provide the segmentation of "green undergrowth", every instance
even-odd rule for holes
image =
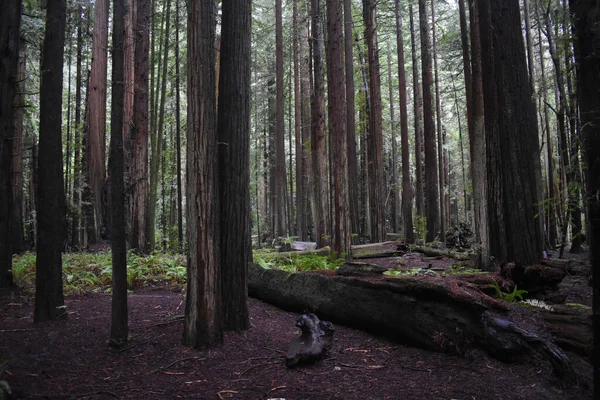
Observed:
[[[253,252],[254,262],[265,269],[275,269],[290,272],[298,272],[320,270],[336,270],[346,260],[334,256],[308,255],[304,255],[289,257],[283,257],[276,253],[269,252],[265,249],[260,249]]]
[[[63,286],[66,295],[81,294],[87,292],[110,292],[112,279],[112,261],[110,251],[93,253],[87,252],[63,254],[62,262],[63,266]],[[163,284],[179,286],[184,285],[186,277],[186,261],[184,255],[162,254],[154,254],[147,256],[142,256],[129,252],[128,257],[127,274],[128,288],[132,289]],[[35,268],[36,256],[33,252],[13,257],[13,274],[16,284],[28,291],[33,292],[35,287]]]
[[[483,274],[488,273],[478,269],[468,268],[458,264],[459,265],[454,265],[447,268],[442,271],[420,268],[401,269],[395,270],[391,270],[384,272],[384,275],[399,277],[406,276],[421,276],[425,275],[432,276],[456,276],[460,275]]]

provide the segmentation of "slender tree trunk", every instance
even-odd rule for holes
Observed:
[[[18,74],[16,78],[16,85],[17,91],[13,102],[14,110],[14,135],[12,141],[11,157],[12,167],[11,186],[12,190],[11,233],[11,250],[13,254],[22,254],[26,249],[24,233],[23,194],[23,151],[24,129],[23,123],[26,104],[25,100],[26,60],[25,44],[21,40],[18,68]]]
[[[109,167],[111,190],[111,220],[112,278],[111,328],[110,341],[113,346],[121,346],[127,342],[128,334],[127,279],[125,208],[123,134],[125,126],[129,125],[125,117],[128,112],[125,107],[126,77],[125,66],[129,67],[124,59],[125,52],[124,45],[128,38],[125,10],[125,0],[113,0],[113,29],[111,122],[111,133]]]
[[[378,53],[376,6],[375,0],[363,0],[363,15],[365,23],[365,38],[367,45],[369,72],[370,105],[369,134],[367,142],[367,150],[369,173],[369,199],[371,219],[371,242],[379,242],[385,240],[386,236],[385,213],[385,186],[383,174],[383,144],[382,121],[381,88],[380,69]]]
[[[298,4],[299,0],[293,0],[292,40],[294,85],[294,138],[296,161],[296,234],[299,240],[306,241],[307,237],[306,219],[304,215],[305,211],[304,176],[304,153],[301,128],[302,122],[301,117],[302,111],[301,107],[302,100],[300,90],[299,40],[298,15]]]
[[[358,171],[356,145],[355,98],[354,67],[353,44],[352,5],[351,0],[344,0],[344,40],[346,92],[346,123],[347,143],[348,177],[358,177]],[[358,237],[360,230],[360,226],[358,192],[358,183],[356,179],[349,179],[348,184],[350,213],[351,231],[353,235],[353,242],[358,243]]]
[[[399,218],[399,196],[397,169],[398,169],[396,133],[396,124],[394,110],[394,93],[392,81],[392,74],[390,49],[389,42],[387,42],[387,58],[388,78],[389,100],[391,128],[391,148],[392,152],[391,157],[391,185],[390,189],[391,203],[391,215],[390,219],[392,232],[398,232],[400,223]]]
[[[407,89],[405,65],[404,46],[402,19],[400,4],[400,0],[395,0],[396,35],[397,45],[398,70],[399,86],[400,122],[402,161],[402,203],[403,229],[406,243],[413,243],[414,239],[413,232],[413,221],[412,217],[413,199],[410,171],[410,157],[408,127],[408,110]]]
[[[3,3],[2,14],[0,18],[0,96],[1,100],[0,105],[0,196],[3,200],[0,204],[0,291],[6,291],[13,286],[12,270],[11,225],[13,211],[12,171],[13,138],[15,134],[14,115],[15,111],[14,104],[18,88],[17,79],[19,75],[19,56],[21,9],[22,5],[20,0],[12,0]]]
[[[412,3],[409,6],[412,61],[413,85],[414,114],[415,134],[415,157],[416,193],[415,197],[416,207],[416,215],[420,217],[425,217],[424,189],[423,143],[422,108],[422,99],[419,81],[418,64],[418,58],[417,54],[415,30]]]
[[[136,0],[135,56],[135,83],[133,111],[132,154],[131,176],[132,210],[132,223],[130,247],[144,254],[150,251],[146,228],[146,222],[148,206],[148,148],[149,126],[149,107],[148,103],[149,77],[149,52],[150,32],[149,22],[151,18],[150,0]]]
[[[314,215],[316,230],[317,249],[324,246],[328,243],[329,212],[327,190],[327,171],[326,164],[327,160],[325,130],[325,102],[322,27],[322,17],[320,13],[320,0],[312,0],[312,44],[314,68],[314,94],[312,103],[312,123],[311,142],[312,158],[313,194],[315,206]]]
[[[81,22],[80,20],[77,27],[77,44],[76,67],[75,109],[74,150],[74,160],[73,169],[74,173],[73,180],[73,208],[71,224],[71,246],[74,250],[80,246],[80,227],[81,205],[81,194],[82,190],[81,179],[81,135],[83,128],[81,121],[81,113],[82,97],[81,92],[83,81],[82,77],[83,71],[82,65],[83,37]],[[82,18],[82,7],[78,7],[78,15]]]
[[[66,209],[65,194],[63,190],[62,151],[62,97],[63,63],[66,17],[66,0],[48,0],[45,33],[41,65],[40,106],[40,134],[38,168],[37,218],[38,224],[36,263],[36,286],[34,316],[34,321],[39,322],[67,317],[64,306],[62,275],[62,254],[66,230]]]
[[[332,204],[333,211],[332,248],[339,256],[346,255],[350,256],[351,240],[351,232],[349,208],[347,144],[346,122],[347,112],[345,93],[346,84],[344,67],[344,35],[342,5],[338,0],[327,0],[327,24],[328,104],[328,113],[332,163],[333,191],[332,195],[333,199]]]
[[[86,152],[87,159],[86,182],[89,189],[89,200],[92,206],[87,209],[93,214],[86,217],[88,245],[92,244],[102,239],[105,235],[103,223],[103,189],[105,181],[105,162],[106,124],[107,70],[108,28],[108,17],[109,9],[108,0],[96,0],[94,8],[94,26],[92,44],[92,60],[90,84],[88,99],[89,103],[88,108],[89,117],[87,133],[88,137],[87,142],[88,148]]]
[[[175,39],[175,61],[176,75],[175,79],[176,101],[176,154],[177,194],[177,215],[178,241],[179,249],[183,250],[185,247],[183,240],[183,213],[181,159],[181,140],[180,103],[180,70],[179,41],[179,19],[180,15],[179,6],[179,1],[176,2]]]
[[[594,343],[600,343],[600,194],[600,100],[598,96],[598,89],[600,85],[600,30],[598,24],[600,17],[600,3],[595,0],[570,0],[571,9],[574,14],[573,21],[573,27],[577,76],[577,89],[582,132],[587,166],[587,190],[586,197],[588,206],[590,241],[593,281],[593,321]],[[600,346],[594,346],[592,358],[594,366],[594,397],[598,397],[600,393]]]
[[[216,149],[215,36],[214,2],[210,1],[203,2],[188,2],[188,96],[187,186],[187,233],[189,250],[187,276],[187,291],[183,338],[183,344],[199,349],[204,349],[220,345],[223,340],[220,276],[221,272],[218,247],[219,229],[216,174]]]
[[[251,0],[236,0],[223,3],[220,80],[219,80],[218,132],[218,175],[220,223],[220,238],[221,286],[224,328],[232,330],[244,330],[250,327],[247,293],[247,266],[252,260],[250,214],[250,128],[251,38]]]
[[[446,190],[445,181],[446,173],[445,169],[443,136],[441,99],[440,95],[438,66],[437,55],[437,40],[436,29],[435,6],[434,7],[435,0],[431,0],[432,43],[434,78],[435,82],[436,116],[437,139],[438,143],[437,147],[439,168],[439,189],[440,211],[440,235],[439,240],[445,243],[446,230],[448,211],[446,207]]]
[[[434,83],[432,69],[431,41],[430,39],[426,0],[419,0],[420,35],[422,64],[422,72],[424,132],[425,164],[427,234],[425,239],[429,242],[434,241],[438,235],[438,231],[440,227],[439,185],[438,178],[434,115],[432,91]]]
[[[556,168],[554,156],[554,148],[550,123],[548,100],[548,93],[546,83],[545,65],[544,58],[544,50],[541,32],[542,28],[540,23],[538,23],[537,31],[538,31],[538,39],[540,62],[541,86],[541,93],[543,105],[544,128],[546,140],[547,158],[547,178],[548,196],[547,203],[548,225],[547,229],[549,234],[547,236],[550,247],[555,248],[557,241],[557,232],[556,209],[559,202],[557,196],[560,196],[560,192],[556,187],[556,182],[555,172]],[[537,15],[538,22],[540,21],[539,15]],[[536,14],[538,14],[538,10],[536,7]]]
[[[487,177],[492,178],[490,174],[486,174],[486,135],[484,109],[483,75],[482,70],[482,50],[480,36],[480,28],[477,2],[472,0],[470,17],[471,29],[472,69],[471,96],[470,103],[472,128],[469,132],[472,186],[474,213],[475,236],[476,242],[479,247],[477,262],[480,268],[487,269],[491,266],[489,258],[489,251],[490,241],[488,219]]]
[[[131,176],[133,133],[134,129],[133,122],[133,109],[135,85],[135,76],[134,72],[135,60],[135,48],[134,25],[135,20],[134,9],[134,0],[125,0],[124,31],[123,43],[124,69],[124,99],[123,122],[123,130],[122,134],[123,138],[124,165],[125,171],[124,177],[125,187],[130,186],[132,178]],[[131,238],[132,224],[132,199],[130,191],[126,191],[126,201],[125,212],[126,230],[127,238]]]
[[[309,35],[308,22],[309,18],[303,12],[304,18],[307,22],[303,28],[303,33],[299,39],[300,43],[301,64],[300,67],[301,117],[302,145],[303,151],[302,155],[303,171],[302,183],[305,201],[302,218],[305,220],[304,225],[306,228],[306,239],[310,236],[314,237],[314,223],[311,225],[314,207],[314,198],[311,193],[310,189],[312,184],[313,174],[311,173],[312,169],[310,145],[311,141],[311,120],[312,122],[311,107],[310,68],[311,62],[308,39]]]
[[[153,132],[150,139],[152,151],[150,163],[150,182],[147,219],[146,223],[147,235],[147,239],[149,243],[149,250],[152,251],[155,246],[156,214],[156,209],[158,194],[159,172],[160,161],[162,156],[162,138],[164,134],[165,109],[166,99],[167,68],[168,64],[170,16],[170,12],[171,0],[167,0],[164,35],[165,39],[164,44],[164,55],[162,61],[162,79],[159,79],[161,83],[160,98],[160,104],[158,112],[158,124]]]

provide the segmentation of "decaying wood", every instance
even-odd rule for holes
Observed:
[[[325,356],[332,346],[333,334],[335,330],[332,324],[327,321],[320,321],[316,314],[301,315],[295,325],[300,328],[302,333],[290,343],[286,357],[286,366],[293,367],[300,364],[316,362]]]
[[[481,292],[476,285],[450,277],[435,276],[381,277],[357,278],[312,272],[304,273],[292,273],[276,270],[266,270],[256,265],[249,265],[249,294],[283,308],[302,311],[309,309],[325,318],[362,329],[382,332],[406,343],[437,351],[460,353],[473,346],[483,347],[496,357],[506,356],[506,346],[515,351],[515,359],[533,357],[548,360],[558,375],[571,374],[568,360],[552,342],[536,328],[536,332],[529,332],[513,320],[512,306],[492,298]]]
[[[280,260],[293,259],[300,256],[308,255],[312,255],[329,256],[331,252],[329,245],[315,250],[295,251],[281,252],[271,253],[267,253],[262,257],[267,258],[270,260]]]
[[[340,266],[336,272],[338,275],[345,276],[359,276],[380,275],[391,269],[390,268],[373,264],[357,262],[346,262]]]
[[[406,251],[406,247],[405,242],[389,241],[387,242],[366,244],[362,245],[356,245],[352,246],[352,257],[356,259],[365,258],[391,257],[404,255]]]
[[[473,254],[464,252],[460,252],[452,250],[442,249],[437,249],[429,247],[423,246],[416,246],[412,248],[412,251],[418,252],[430,257],[438,257],[440,256],[450,258],[461,261],[465,261],[472,260],[474,256]]]
[[[559,269],[541,265],[523,266],[512,263],[507,263],[501,266],[501,276],[512,281],[521,289],[527,290],[529,296],[535,296],[549,292],[556,291],[560,282],[566,277],[566,271]]]
[[[593,346],[592,329],[592,312],[590,308],[578,306],[563,305],[553,306],[552,307],[553,311],[542,311],[540,314],[544,320],[546,327],[552,335],[557,344],[566,349],[571,350],[589,359],[591,358]]]
[[[568,274],[573,275],[590,276],[591,272],[591,267],[589,263],[584,262],[576,260],[570,260],[554,258],[549,259],[545,260],[540,264],[563,270]]]

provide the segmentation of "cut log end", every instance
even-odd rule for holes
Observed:
[[[318,317],[314,314],[304,314],[296,321],[296,326],[300,328],[302,333],[290,343],[286,357],[286,366],[293,367],[303,364],[309,364],[320,360],[325,357],[332,345],[334,329],[333,325],[327,321],[320,321]]]

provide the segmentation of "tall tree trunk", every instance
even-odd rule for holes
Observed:
[[[415,197],[416,207],[416,213],[420,218],[425,216],[424,188],[423,159],[423,137],[422,114],[422,99],[419,81],[418,64],[418,59],[416,43],[415,28],[412,4],[409,7],[412,63],[413,85],[414,116],[415,132],[415,157],[416,193]]]
[[[311,192],[313,175],[312,170],[311,153],[310,149],[312,127],[311,102],[311,87],[310,80],[311,58],[309,48],[309,39],[308,19],[307,14],[303,13],[304,18],[306,22],[303,28],[303,34],[299,37],[300,45],[301,63],[300,68],[301,116],[301,127],[303,154],[302,152],[304,171],[302,182],[306,199],[302,216],[305,222],[307,240],[309,236],[315,237],[313,233],[315,228],[312,217],[314,214],[314,197]]]
[[[543,104],[543,118],[544,122],[543,129],[545,133],[547,153],[547,188],[548,192],[547,205],[548,224],[547,229],[548,233],[547,235],[548,243],[551,248],[555,248],[557,241],[557,235],[556,226],[557,228],[556,213],[557,207],[560,203],[559,198],[560,192],[556,187],[556,179],[555,175],[556,167],[554,156],[554,148],[550,123],[547,83],[545,71],[544,52],[545,54],[541,33],[542,29],[539,14],[539,7],[536,7],[536,13],[538,21],[537,27],[540,62],[541,86],[541,97]]]
[[[276,80],[276,115],[275,138],[275,190],[276,188],[274,218],[275,216],[275,233],[277,237],[287,236],[288,232],[286,221],[286,210],[285,206],[287,182],[286,181],[285,142],[284,113],[284,84],[283,47],[282,5],[282,0],[276,0],[275,4],[276,30],[275,70]]]
[[[314,68],[314,92],[312,104],[312,128],[311,137],[313,189],[313,194],[315,206],[314,217],[316,228],[316,240],[318,248],[325,246],[328,241],[329,214],[327,190],[327,171],[326,164],[327,160],[326,149],[325,116],[324,71],[323,59],[322,18],[320,12],[320,0],[311,0],[312,28],[312,44]]]
[[[586,196],[588,208],[590,227],[590,241],[593,281],[593,321],[594,343],[600,343],[600,171],[600,99],[597,92],[600,87],[600,29],[598,25],[600,18],[600,3],[596,0],[570,0],[571,9],[574,14],[573,21],[573,28],[577,75],[577,89],[582,132],[587,166],[587,192]],[[594,397],[598,397],[600,393],[600,386],[596,383],[600,382],[600,346],[594,346],[592,358],[594,369]]]
[[[474,210],[475,240],[479,247],[477,262],[480,268],[487,269],[491,267],[489,257],[489,237],[487,195],[487,178],[491,175],[486,175],[486,149],[483,82],[482,67],[482,58],[478,9],[477,1],[472,0],[470,18],[471,28],[472,68],[471,97],[470,101],[471,107],[472,130],[470,130],[470,148],[472,187]]]
[[[252,261],[250,215],[250,129],[251,37],[251,0],[235,0],[223,3],[220,80],[219,85],[218,127],[218,175],[220,224],[221,228],[219,237],[221,270],[221,286],[224,329],[243,330],[250,328],[247,294],[247,273],[248,263]]]
[[[150,139],[152,151],[150,162],[150,182],[147,219],[146,221],[147,239],[149,243],[149,250],[152,251],[155,246],[156,214],[156,209],[158,194],[159,172],[160,161],[162,156],[162,141],[165,117],[166,92],[167,74],[169,44],[170,12],[171,0],[167,0],[164,34],[165,39],[164,44],[164,55],[162,61],[162,79],[159,79],[161,83],[160,98],[160,103],[158,113],[158,123],[152,134]]]
[[[348,177],[358,177],[358,171],[356,145],[355,98],[354,69],[353,42],[352,7],[352,0],[344,0],[344,40],[346,92],[346,123],[347,143]],[[360,226],[358,192],[358,181],[353,178],[348,180],[349,201],[350,213],[351,231],[353,235],[353,242],[358,243],[358,236],[360,232]]]
[[[439,240],[445,243],[446,230],[448,211],[446,207],[446,197],[445,193],[447,188],[445,184],[446,171],[445,170],[443,137],[441,98],[440,99],[439,79],[437,55],[437,41],[436,28],[435,5],[434,7],[435,0],[431,0],[432,44],[433,61],[435,88],[436,110],[435,112],[436,116],[437,140],[438,142],[437,149],[439,169],[439,189],[440,229],[440,235]]]
[[[128,38],[125,10],[125,0],[113,0],[113,31],[111,111],[111,130],[109,168],[111,188],[111,217],[112,281],[111,324],[110,341],[113,346],[121,346],[127,342],[128,334],[127,279],[125,209],[124,168],[123,132],[129,124],[125,117],[128,111],[125,106],[125,86],[127,82],[125,67],[129,67],[124,58],[124,45]]]
[[[399,218],[399,194],[397,170],[398,168],[397,152],[396,129],[396,125],[394,109],[394,93],[392,79],[391,56],[389,42],[387,42],[387,59],[388,79],[389,99],[391,134],[391,167],[391,185],[390,189],[391,205],[391,214],[390,219],[392,232],[398,232],[400,223]]]
[[[371,219],[371,242],[379,242],[385,240],[386,236],[385,213],[385,186],[383,174],[383,144],[382,121],[381,88],[380,69],[378,53],[376,6],[375,0],[363,0],[363,16],[365,23],[365,38],[367,45],[369,72],[370,106],[369,133],[367,144],[368,148],[367,152],[369,173],[369,199]]]
[[[413,221],[412,217],[413,199],[410,171],[410,156],[408,130],[408,110],[407,89],[405,65],[402,17],[400,4],[400,0],[395,0],[396,35],[397,45],[398,70],[399,88],[400,120],[402,163],[402,204],[403,228],[406,243],[413,243],[414,239],[413,232]]]
[[[73,202],[72,206],[73,208],[71,224],[71,246],[74,250],[80,246],[80,227],[81,205],[81,194],[82,190],[81,179],[81,134],[83,130],[81,118],[82,94],[81,96],[83,81],[82,76],[83,72],[82,63],[83,42],[82,23],[80,20],[77,27],[77,44],[76,67],[75,110],[74,149],[73,178]],[[83,10],[81,6],[77,9],[79,17],[82,18]]]
[[[539,148],[535,108],[532,99],[527,70],[525,49],[523,43],[518,0],[509,0],[500,3],[481,0],[479,6],[481,45],[487,55],[482,57],[483,74],[491,79],[484,80],[484,98],[486,110],[486,129],[496,128],[499,151],[491,152],[488,146],[488,161],[499,153],[501,167],[494,179],[503,182],[505,190],[501,192],[500,205],[504,213],[503,218],[505,224],[504,237],[494,237],[495,232],[490,229],[490,243],[497,239],[506,244],[506,258],[491,253],[501,261],[512,261],[526,264],[537,263],[542,255],[542,247],[540,225],[536,219],[538,212],[538,188],[536,167],[539,167]],[[488,124],[487,106],[490,101],[497,105],[498,117],[492,124]],[[496,227],[495,214],[490,214],[490,228]],[[505,189],[519,187],[519,191]],[[494,91],[489,91],[492,81]],[[490,196],[487,201],[492,204]],[[491,168],[488,173],[495,171]]]
[[[189,250],[187,276],[187,291],[183,338],[183,344],[199,349],[205,349],[219,345],[223,340],[221,306],[220,267],[218,246],[219,230],[216,172],[216,131],[215,54],[215,23],[214,4],[211,0],[202,2],[188,2],[188,98],[187,185],[187,233]]]
[[[175,11],[176,15],[175,26],[175,61],[176,75],[175,79],[176,103],[176,160],[177,190],[177,217],[178,239],[178,243],[180,251],[185,248],[183,241],[183,206],[181,162],[181,145],[180,98],[180,70],[179,41],[179,18],[180,16],[179,1],[176,1],[176,7]]]
[[[40,134],[38,168],[37,218],[38,224],[36,263],[36,285],[34,315],[35,323],[65,317],[62,275],[62,254],[66,230],[66,213],[65,194],[63,190],[62,151],[62,105],[63,63],[66,17],[66,0],[48,0],[46,24],[41,66],[40,103]]]
[[[429,29],[426,0],[419,0],[420,36],[421,43],[423,102],[424,132],[425,164],[426,208],[426,223],[427,231],[426,240],[430,242],[434,241],[438,235],[440,224],[439,218],[440,214],[439,209],[439,188],[437,164],[436,145],[434,115],[432,91],[434,83],[432,69],[431,43]]]
[[[133,134],[133,109],[135,85],[135,75],[134,71],[135,61],[135,48],[134,25],[135,20],[134,9],[134,0],[125,0],[124,29],[123,46],[124,66],[124,91],[123,130],[122,134],[123,138],[124,164],[125,171],[124,180],[126,187],[130,185],[131,179],[132,152]],[[125,210],[126,232],[128,238],[131,238],[132,222],[132,199],[130,193],[126,191],[126,205]]]
[[[298,12],[298,4],[299,0],[293,0],[293,19],[292,24],[293,30],[292,39],[294,86],[294,124],[296,164],[296,234],[299,240],[303,241],[307,240],[307,231],[305,213],[305,208],[304,177],[305,173],[304,168],[304,152],[301,128],[302,122],[302,118],[300,86],[299,43]]]
[[[26,59],[25,44],[21,42],[18,67],[17,84],[17,92],[13,102],[14,108],[14,135],[12,141],[11,159],[12,164],[11,179],[12,196],[11,229],[11,250],[13,254],[22,254],[26,249],[24,233],[23,194],[23,151],[24,129],[23,123],[24,117],[24,111],[26,106],[25,95],[26,91],[25,87],[26,73]]]
[[[11,186],[12,174],[12,163],[13,143],[12,139],[15,135],[14,114],[14,102],[17,92],[17,81],[19,74],[19,48],[20,42],[21,0],[13,0],[3,3],[2,12],[0,19],[0,97],[2,101],[0,105],[0,196],[3,200],[0,204],[0,290],[10,289],[13,284],[12,271],[11,224],[13,208],[13,194]]]
[[[92,244],[102,239],[105,235],[103,223],[103,189],[105,181],[105,175],[106,111],[107,85],[107,59],[108,39],[108,19],[109,7],[108,0],[96,0],[94,14],[94,24],[92,44],[92,59],[91,74],[88,99],[89,103],[88,108],[89,117],[87,135],[87,147],[86,154],[87,158],[86,182],[89,189],[89,200],[92,206],[87,209],[93,214],[86,217],[88,245]]]
[[[327,40],[328,111],[332,164],[333,195],[332,207],[333,211],[332,248],[339,256],[346,255],[350,256],[351,236],[348,184],[348,171],[346,122],[347,113],[345,93],[346,84],[344,67],[344,38],[342,4],[337,0],[327,0]]]

